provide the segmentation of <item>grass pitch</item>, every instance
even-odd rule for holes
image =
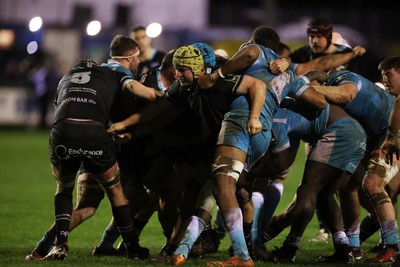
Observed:
[[[92,249],[100,241],[103,231],[111,217],[111,209],[108,201],[104,200],[95,215],[90,219],[71,232],[69,239],[70,252],[67,260],[60,262],[25,262],[24,257],[32,250],[47,228],[51,226],[54,219],[54,211],[53,198],[55,191],[55,181],[51,174],[48,151],[48,132],[40,131],[12,129],[0,129],[0,193],[0,266],[94,266],[98,267],[109,266],[153,266],[145,261],[127,259],[120,257],[113,257],[95,258],[91,256]],[[302,245],[297,254],[295,266],[305,266],[316,265],[316,259],[322,255],[329,255],[333,253],[333,248],[331,239],[328,243],[317,243],[307,242],[318,233],[318,226],[315,217],[310,223],[302,239]],[[300,149],[296,162],[292,168],[286,182],[282,200],[277,208],[277,212],[282,211],[290,202],[301,179],[305,160],[304,151]],[[155,215],[150,222],[143,231],[140,241],[141,245],[149,248],[152,256],[156,255],[164,244],[164,238]],[[229,237],[226,236],[222,241],[217,253],[205,256],[201,259],[190,259],[186,262],[185,266],[206,266],[208,261],[225,260],[229,257],[226,249],[229,243]],[[272,249],[281,245],[289,229],[267,244],[267,248]],[[363,244],[364,251],[378,242],[380,236],[376,234]],[[268,264],[256,261],[256,266],[284,266],[284,264]],[[367,266],[367,264],[357,263],[356,266]]]

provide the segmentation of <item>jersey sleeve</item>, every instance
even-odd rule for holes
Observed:
[[[221,83],[223,83],[223,86],[220,87],[223,88],[227,90],[232,90],[230,91],[234,94],[237,94],[237,89],[240,85],[243,79],[243,75],[240,75],[237,74],[233,75],[228,75],[225,79],[221,80]]]

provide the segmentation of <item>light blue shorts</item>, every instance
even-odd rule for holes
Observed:
[[[276,122],[274,118],[274,121],[272,125],[272,130],[275,140],[274,142],[271,142],[270,147],[270,152],[275,154],[280,152],[290,147],[290,142],[287,130],[287,125],[285,120],[279,121],[278,119]]]
[[[271,137],[271,131],[263,129],[261,132],[253,136],[249,136],[247,129],[247,117],[246,119],[228,120],[223,120],[220,132],[217,141],[217,145],[221,145],[232,146],[237,148],[247,153],[247,158],[246,163],[244,169],[247,171],[265,154],[268,149],[270,143]]]
[[[328,127],[325,132],[315,143],[311,144],[310,154],[308,159],[324,163],[336,168],[353,174],[356,168],[363,157],[366,149],[366,135],[362,127],[355,119],[349,118],[344,118],[335,122]]]

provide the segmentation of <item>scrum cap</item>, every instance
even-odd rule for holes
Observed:
[[[212,68],[216,67],[216,59],[215,54],[213,50],[209,45],[205,43],[200,42],[198,43],[194,43],[193,46],[200,50],[201,53],[203,57],[204,63],[209,64]]]
[[[173,64],[175,68],[181,67],[185,67],[189,68],[192,72],[195,79],[197,79],[204,68],[204,63],[202,55],[199,49],[198,49],[191,45],[186,45],[188,46],[183,46],[177,49],[173,57]]]
[[[318,19],[313,19],[308,25],[307,30],[307,34],[313,33],[316,34],[320,34],[327,38],[329,43],[332,41],[332,34],[333,28],[332,26],[326,19],[322,18],[316,18]]]

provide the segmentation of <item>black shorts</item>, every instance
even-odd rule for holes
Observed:
[[[113,143],[111,135],[107,131],[104,125],[98,122],[93,121],[87,122],[78,122],[65,119],[56,123],[51,130],[49,144],[50,158],[51,162],[58,170],[61,174],[66,173],[74,173],[78,171],[81,165],[88,172],[95,174],[104,173],[116,163],[116,156],[115,147]]]

